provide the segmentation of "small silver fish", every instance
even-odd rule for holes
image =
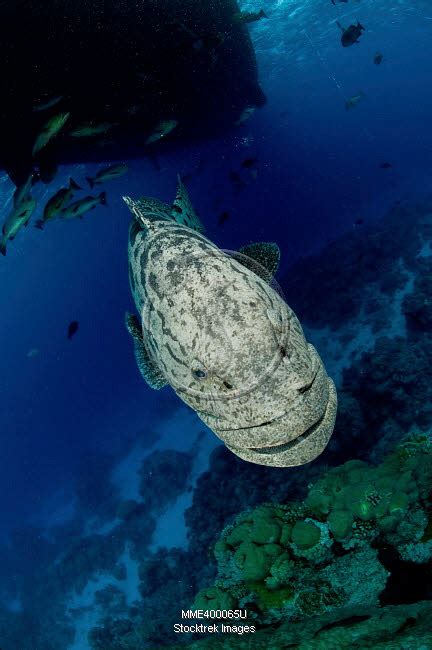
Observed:
[[[13,198],[14,207],[16,208],[19,204],[23,202],[23,200],[28,199],[30,196],[31,189],[34,183],[34,176],[33,172],[31,172],[24,183],[17,187],[14,193]]]
[[[27,226],[30,219],[36,206],[36,199],[29,197],[22,200],[12,211],[5,221],[2,228],[2,234],[3,236],[0,242],[0,253],[5,256],[6,254],[6,248],[7,242],[13,240],[20,229]]]
[[[34,156],[50,142],[63,128],[70,116],[70,112],[56,114],[52,117],[44,124],[35,141],[32,151],[32,155]]]
[[[99,135],[108,133],[111,130],[117,125],[113,123],[105,122],[96,124],[89,122],[77,126],[70,131],[69,130],[69,135],[76,138],[85,137],[93,137]]]
[[[98,196],[94,197],[92,196],[88,196],[74,202],[62,209],[59,215],[62,219],[68,220],[77,218],[81,218],[84,214],[93,209],[98,205],[106,205],[106,192],[101,192]]]
[[[253,115],[256,110],[256,107],[250,106],[248,106],[243,110],[238,119],[235,123],[236,126],[239,126],[243,124]]]
[[[361,91],[360,90],[357,94],[352,96],[346,100],[345,104],[345,108],[346,110],[350,110],[357,106],[357,105],[365,96],[365,94]]]
[[[45,223],[60,215],[61,212],[73,196],[75,192],[83,189],[71,178],[70,178],[68,187],[59,189],[47,202],[44,209],[43,218],[36,222],[35,227],[39,229],[43,229]]]
[[[92,189],[96,184],[101,184],[124,175],[128,170],[128,166],[123,163],[107,167],[97,172],[97,174],[93,177],[87,177],[86,179]]]
[[[54,95],[56,96],[49,97],[45,99],[40,100],[33,108],[33,112],[38,112],[46,110],[55,106],[63,99],[63,95]]]
[[[175,129],[178,125],[178,121],[173,119],[169,120],[165,120],[160,122],[155,129],[147,139],[145,143],[147,145],[158,141],[165,137]]]

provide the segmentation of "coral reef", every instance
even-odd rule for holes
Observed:
[[[218,570],[214,586],[200,591],[194,602],[194,609],[204,610],[247,607],[250,617],[262,625],[289,620],[295,621],[327,613],[344,617],[355,616],[359,609],[378,606],[390,572],[388,564],[381,554],[381,549],[393,548],[399,561],[426,563],[432,559],[431,529],[432,442],[428,437],[420,434],[408,438],[380,465],[375,467],[361,461],[353,460],[330,470],[311,487],[303,503],[266,504],[241,514],[223,532],[214,549]]]
[[[432,277],[430,271],[430,263],[427,258],[423,258],[418,262],[419,268],[414,283],[412,293],[405,297],[402,305],[402,309],[405,316],[407,325],[409,329],[415,332],[430,332],[432,323]]]

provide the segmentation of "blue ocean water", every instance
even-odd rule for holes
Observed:
[[[107,202],[79,220],[48,223],[42,232],[30,226],[8,245],[7,256],[0,261],[2,362],[1,373],[2,452],[0,459],[0,494],[4,564],[1,570],[2,627],[9,628],[1,648],[79,650],[174,646],[171,615],[158,614],[159,633],[148,631],[148,646],[117,645],[111,640],[89,642],[87,634],[105,618],[126,620],[127,608],[144,600],[148,618],[156,618],[157,602],[148,599],[164,579],[139,566],[145,556],[158,567],[177,561],[158,554],[158,547],[177,544],[187,556],[181,562],[200,577],[183,599],[174,589],[163,598],[189,605],[200,588],[215,581],[204,547],[197,567],[187,554],[188,526],[190,549],[197,548],[200,530],[211,525],[199,517],[200,491],[214,490],[211,509],[213,537],[202,542],[210,546],[240,511],[282,498],[278,470],[250,469],[250,474],[259,484],[249,504],[241,500],[250,468],[224,456],[215,476],[226,476],[227,485],[198,477],[209,468],[209,454],[218,442],[168,388],[156,393],[146,386],[136,368],[129,336],[124,325],[124,313],[134,309],[127,274],[127,237],[130,214],[121,196],[154,196],[170,203],[175,194],[177,173],[187,176],[189,195],[206,228],[206,236],[222,248],[233,250],[253,241],[276,241],[281,249],[281,264],[277,280],[328,368],[342,382],[340,365],[349,368],[385,334],[408,336],[402,313],[393,311],[398,296],[382,304],[370,330],[366,303],[377,290],[361,263],[356,266],[356,250],[363,250],[365,238],[384,231],[380,221],[390,209],[405,209],[386,221],[384,241],[395,245],[389,252],[380,246],[374,251],[374,281],[386,263],[395,271],[409,235],[419,232],[421,218],[429,214],[432,138],[430,119],[432,107],[429,67],[432,18],[426,2],[299,2],[268,0],[241,4],[242,11],[265,10],[269,17],[249,26],[267,103],[246,122],[209,141],[174,144],[159,155],[160,170],[147,158],[127,161],[129,173],[106,184]],[[55,582],[50,567],[70,552],[77,558],[88,534],[110,535],[121,499],[137,498],[137,471],[154,450],[189,453],[176,493],[172,465],[182,467],[179,458],[166,469],[157,454],[141,472],[146,494],[142,497],[155,528],[126,541],[130,552],[113,550],[107,563],[127,565],[129,577],[110,580],[108,567],[86,566],[82,585],[72,577]],[[390,413],[370,431],[370,445],[363,439],[358,457],[379,463],[412,428],[402,404],[397,429],[388,436]],[[35,573],[41,581],[48,574],[52,597],[63,604],[64,619],[48,644],[50,613],[38,610],[30,596]],[[81,185],[104,164],[63,166],[50,186],[35,188],[41,211],[45,199],[72,177]],[[314,280],[302,279],[332,242],[340,242],[322,265],[324,280],[314,307],[300,297]],[[337,437],[327,467],[357,457],[357,440],[348,426]],[[330,314],[326,323],[326,292],[340,291],[339,302],[362,300],[362,312],[337,323],[334,292],[328,298]],[[359,20],[366,27],[358,45],[342,49],[336,19],[345,27]],[[430,274],[430,251],[426,246],[421,255],[425,266],[413,270],[408,263],[406,295],[411,291],[419,274]],[[122,588],[127,604],[95,597],[97,585]],[[0,200],[6,217],[14,187],[5,174],[0,180]],[[398,606],[429,599],[432,592],[429,583],[417,598],[384,601]],[[362,392],[366,409],[376,408],[374,392]],[[361,92],[365,94],[352,110],[345,109],[347,99]],[[67,339],[68,324],[76,319],[80,328],[71,341]],[[426,412],[420,428],[425,433],[430,425],[430,408],[423,402]],[[324,468],[312,465],[306,474],[316,481]],[[284,498],[291,501],[305,497],[287,488]],[[185,524],[184,512],[194,498],[197,505]],[[424,350],[428,350],[429,322],[422,329]],[[241,166],[246,158],[257,158],[252,171]],[[430,647],[424,635],[423,644],[378,647]],[[380,66],[372,62],[376,51],[384,54]],[[260,626],[276,625],[270,618],[260,620]],[[420,240],[427,246],[429,233],[421,231]],[[149,495],[166,493],[160,504]],[[414,379],[400,399],[407,401]],[[225,211],[230,215],[221,226],[218,219]],[[229,484],[231,470],[239,487]],[[332,286],[332,273],[343,279]],[[167,571],[166,585],[176,582]],[[232,181],[232,171],[240,176],[240,183]],[[301,477],[301,467],[290,474]],[[81,570],[77,559],[73,574]]]

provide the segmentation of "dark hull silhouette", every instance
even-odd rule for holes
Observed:
[[[161,120],[177,119],[179,125],[169,136],[170,141],[215,133],[234,123],[247,105],[260,106],[266,101],[258,83],[255,57],[247,28],[231,20],[239,10],[236,0],[140,0],[41,0],[25,3],[18,0],[0,1],[0,81],[1,93],[0,116],[0,166],[7,170],[14,182],[22,182],[33,166],[50,167],[56,163],[116,159],[120,156],[139,156],[157,151],[159,144],[145,145],[145,141]],[[71,112],[64,129],[33,159],[32,148],[37,134],[48,118],[60,112]],[[68,132],[86,122],[114,124],[105,134],[86,138],[73,138]],[[50,108],[36,110],[41,104],[59,97],[63,98]]]

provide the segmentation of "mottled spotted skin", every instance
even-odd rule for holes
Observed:
[[[129,243],[129,268],[131,288],[137,310],[141,318],[144,344],[162,373],[181,399],[194,409],[202,420],[216,433],[235,454],[247,461],[270,466],[292,466],[309,462],[323,451],[332,433],[336,414],[336,392],[314,347],[306,342],[300,325],[294,313],[270,285],[199,233],[168,219],[162,206],[160,215],[140,213],[140,219],[131,224]]]

